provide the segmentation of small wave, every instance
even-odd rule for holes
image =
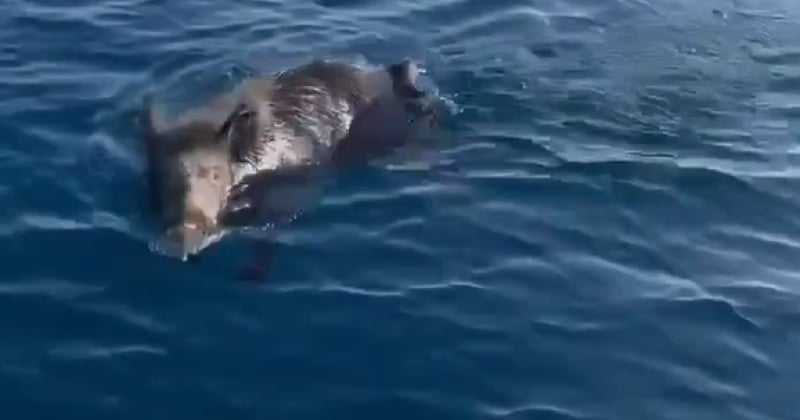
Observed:
[[[76,283],[63,279],[52,278],[50,279],[30,279],[17,283],[0,283],[0,295],[12,296],[35,295],[40,295],[52,297],[65,300],[73,300],[85,296],[97,294],[103,292],[104,287]]]
[[[52,349],[48,352],[50,356],[61,359],[78,360],[105,359],[121,358],[144,355],[153,356],[165,356],[168,354],[166,350],[162,348],[146,345],[131,345],[103,346],[95,344],[85,343],[74,343],[70,344],[61,344]]]
[[[139,328],[148,332],[153,333],[165,334],[173,332],[173,328],[168,325],[154,316],[137,311],[120,303],[87,303],[78,305],[80,310],[105,317],[131,327]]]
[[[800,65],[800,49],[794,48],[771,49],[763,48],[749,50],[751,51],[750,56],[754,61],[765,64],[776,65]]]
[[[574,420],[595,419],[597,417],[579,412],[577,410],[555,405],[534,403],[521,406],[513,407],[500,407],[486,408],[483,410],[488,416],[499,418],[511,418],[524,417],[543,418],[555,420]]]

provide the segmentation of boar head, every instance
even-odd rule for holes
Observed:
[[[252,112],[243,105],[236,107],[221,124],[215,123],[210,119],[199,118],[181,123],[173,127],[159,127],[150,104],[147,100],[142,114],[143,136],[146,155],[148,190],[151,212],[159,226],[158,238],[150,244],[155,250],[167,255],[183,259],[202,250],[222,237],[224,229],[219,222],[219,216],[226,204],[229,190],[235,181],[235,163],[234,142],[238,134],[247,135],[240,130],[247,130],[253,121]]]

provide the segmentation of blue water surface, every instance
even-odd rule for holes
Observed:
[[[0,249],[0,419],[460,419],[759,419],[800,419],[800,178],[798,170],[800,102],[800,3],[793,0],[317,0],[158,1],[154,0],[4,0],[0,5]],[[177,104],[197,102],[251,73],[276,71],[319,55],[382,63],[409,57],[423,64],[427,86],[453,105],[447,140],[430,149],[358,168],[336,178],[312,212],[274,232],[278,246],[261,285],[235,280],[248,248],[234,237],[215,245],[193,264],[151,253],[135,113],[143,95],[153,91]]]

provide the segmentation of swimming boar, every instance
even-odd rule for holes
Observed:
[[[143,134],[151,209],[161,232],[153,244],[159,252],[184,259],[202,250],[219,239],[232,228],[272,220],[284,220],[299,212],[304,198],[276,192],[282,189],[307,192],[319,167],[340,168],[387,154],[400,145],[413,130],[412,126],[430,122],[425,112],[428,95],[416,87],[417,68],[410,60],[376,68],[366,68],[336,61],[316,60],[263,79],[247,79],[231,92],[218,96],[206,108],[187,113],[172,126],[159,121],[148,102],[143,111]]]

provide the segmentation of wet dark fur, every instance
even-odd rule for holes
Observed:
[[[258,208],[259,199],[253,195],[292,177],[305,181],[309,174],[302,169],[332,162],[336,168],[363,162],[387,153],[396,146],[402,133],[391,133],[388,140],[373,136],[369,120],[383,105],[374,100],[376,92],[370,92],[358,69],[344,63],[318,60],[283,72],[268,80],[252,80],[238,91],[215,98],[208,114],[186,118],[175,126],[162,131],[154,128],[149,108],[145,116],[145,137],[151,209],[165,227],[192,220],[192,225],[202,226],[203,234],[258,222],[249,220],[272,210]],[[204,167],[203,151],[207,149],[212,165],[199,172],[222,173],[229,171],[230,177],[220,180],[233,190],[220,199],[219,208],[195,208],[186,179],[182,179],[174,156],[201,151],[192,161]],[[419,114],[425,94],[414,86],[411,62],[405,61],[385,67],[391,86],[390,94],[401,104],[400,119]],[[237,213],[231,204],[249,201],[251,205],[246,211]],[[282,142],[284,149],[280,154],[270,148]],[[224,114],[224,120],[214,116]]]
[[[305,163],[318,163],[331,157],[340,142],[346,138],[350,128],[350,122],[367,104],[370,96],[355,69],[344,63],[317,60],[307,65],[285,71],[277,75],[266,98],[256,98],[271,106],[263,111],[269,115],[261,115],[265,120],[281,122],[292,130],[296,147],[309,148],[309,160]],[[233,156],[240,162],[254,163],[263,159],[264,147],[272,140],[270,131],[258,132],[259,126],[255,121],[255,104],[241,103],[233,113],[234,119],[228,121],[233,127],[222,126],[221,131],[236,130]],[[411,104],[425,95],[408,81],[407,69],[408,61],[388,66],[387,70],[393,81],[392,89],[397,97]],[[409,111],[413,111],[413,105],[409,104]]]

